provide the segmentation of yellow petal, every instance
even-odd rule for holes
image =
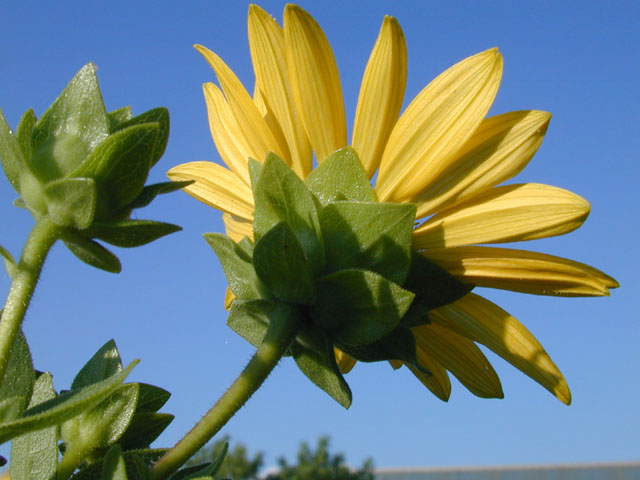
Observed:
[[[306,11],[297,6],[289,4],[284,9],[284,33],[287,67],[296,105],[304,124],[309,139],[318,161],[322,161],[337,149],[346,146],[346,123],[344,106],[338,70],[330,45],[319,25]]]
[[[496,305],[484,298],[474,294],[469,294],[454,303],[431,311],[429,315],[433,322],[451,329],[472,340],[485,345],[552,393],[560,400],[567,405],[571,403],[571,395],[567,384],[562,374],[537,340],[519,321]]]
[[[263,162],[269,152],[274,152],[290,164],[290,155],[287,145],[279,144],[264,120],[261,113],[240,81],[233,72],[215,53],[200,45],[194,47],[203,55],[215,72],[230,108],[244,136],[252,151],[252,157]]]
[[[397,120],[402,105],[407,75],[407,52],[404,36],[400,26],[394,18],[386,16],[384,20],[374,47],[367,64],[361,85],[353,128],[352,143],[369,177],[372,177],[379,165],[381,156],[391,131]]]
[[[420,361],[423,367],[430,371],[431,375],[425,373],[411,366],[407,365],[407,366],[416,377],[437,397],[443,401],[448,401],[451,391],[451,384],[449,376],[445,368],[423,351],[420,351]]]
[[[503,114],[485,119],[449,166],[422,192],[415,197],[414,202],[418,204],[416,218],[421,218],[449,206],[467,199],[516,175],[526,166],[541,144],[551,116],[549,113],[540,111],[519,111]]]
[[[347,354],[341,350],[334,347],[334,353],[338,367],[341,373],[345,374],[350,372],[357,362],[356,359]]]
[[[495,288],[540,295],[573,296],[600,296],[610,294],[608,289],[619,286],[615,280],[601,271],[587,265],[567,259],[541,253],[519,250],[488,247],[469,246],[452,248],[432,249],[423,252],[426,256],[440,265],[452,275],[464,282],[482,287]]]
[[[436,324],[429,324],[412,328],[416,341],[418,361],[426,367],[427,357],[431,357],[452,373],[469,391],[482,398],[504,398],[499,378],[485,356],[476,345],[465,337],[461,336],[446,328]]]
[[[521,184],[493,188],[434,216],[414,230],[413,249],[424,249],[475,244],[511,242],[543,238],[567,233],[579,227],[587,217],[590,209],[588,202],[581,197],[566,190],[546,185],[536,184]]]
[[[301,178],[305,178],[312,168],[312,151],[305,131],[296,109],[291,88],[289,82],[285,58],[284,35],[281,28],[272,17],[259,7],[252,4],[249,9],[248,27],[250,51],[257,83],[259,88],[263,93],[265,102],[269,106],[282,129],[285,138],[291,153],[292,168]]]
[[[226,213],[223,213],[223,220],[225,227],[226,234],[236,243],[240,241],[245,237],[247,237],[251,240],[253,240],[253,223],[252,218],[243,218]]]
[[[203,90],[208,113],[208,117],[211,134],[219,154],[226,165],[248,185],[250,185],[250,179],[248,169],[248,159],[254,155],[230,109],[222,93],[217,86],[211,83],[203,84]]]
[[[229,310],[233,302],[236,298],[232,291],[227,287],[225,295],[224,304],[224,309]]]
[[[419,93],[399,119],[391,134],[382,157],[376,186],[376,190],[381,201],[409,201],[431,183],[451,161],[471,136],[487,113],[497,93],[502,72],[502,57],[495,48],[467,58],[442,73]]]
[[[172,181],[194,180],[195,182],[182,189],[195,198],[215,208],[245,219],[252,219],[254,210],[252,190],[236,174],[220,165],[210,162],[192,162],[173,167],[167,174]]]

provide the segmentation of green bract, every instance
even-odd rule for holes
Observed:
[[[187,182],[167,182],[144,186],[150,170],[160,159],[165,149],[169,133],[169,113],[160,107],[134,117],[129,106],[107,113],[100,91],[94,65],[88,63],[76,75],[39,120],[31,108],[23,115],[14,134],[0,111],[0,155],[5,174],[20,196],[16,204],[25,207],[38,219],[45,216],[62,228],[62,238],[71,251],[84,262],[101,269],[116,272],[120,270],[120,263],[114,255],[93,239],[97,239],[122,247],[139,246],[181,229],[173,224],[129,219],[132,209],[142,207],[150,203],[156,195],[173,191],[185,186]]]
[[[379,203],[354,150],[345,147],[331,155],[303,181],[276,155],[269,153],[263,165],[252,159],[249,164],[255,206],[254,219],[254,243],[246,238],[237,244],[222,234],[206,234],[205,237],[219,258],[230,288],[236,297],[231,307],[228,325],[256,347],[262,342],[270,322],[293,318],[298,325],[298,335],[288,351],[304,374],[346,408],[351,404],[351,392],[336,364],[334,346],[360,361],[399,360],[424,371],[417,361],[415,339],[409,327],[427,323],[429,310],[453,302],[470,291],[471,286],[462,284],[424,256],[412,252],[411,245],[416,212],[414,204]]]

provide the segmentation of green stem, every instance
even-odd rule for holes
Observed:
[[[45,259],[50,249],[60,235],[60,227],[45,216],[38,220],[29,236],[25,245],[19,262],[15,270],[10,290],[0,320],[0,380],[4,377],[12,347],[17,336],[38,280]]]
[[[270,321],[268,330],[262,343],[248,364],[239,376],[220,399],[188,433],[153,466],[150,477],[154,480],[166,479],[179,468],[225,425],[228,421],[249,399],[252,395],[261,385],[284,354],[297,332],[297,322],[296,317],[288,317]]]
[[[85,449],[83,445],[77,445],[74,443],[70,443],[57,467],[56,474],[56,480],[67,480],[75,471],[88,454],[90,450]]]

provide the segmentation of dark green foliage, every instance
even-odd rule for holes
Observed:
[[[215,478],[228,478],[234,480],[250,480],[257,479],[260,468],[263,466],[263,452],[257,452],[250,457],[246,446],[240,443],[236,443],[233,447],[228,449]],[[204,447],[191,458],[186,464],[187,467],[192,467],[201,466],[214,461],[220,458],[220,454],[229,443],[230,437],[226,435]],[[171,480],[178,479],[175,475]]]

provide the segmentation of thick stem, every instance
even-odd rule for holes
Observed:
[[[32,296],[44,262],[50,249],[60,235],[60,228],[46,216],[39,219],[30,234],[25,245],[19,262],[15,271],[10,290],[0,320],[0,380],[4,377],[12,347],[17,336]]]
[[[186,435],[153,466],[151,473],[152,480],[158,480],[167,478],[179,468],[225,425],[228,421],[248,400],[261,385],[284,354],[297,332],[297,320],[292,316],[271,321],[268,330],[262,343],[248,364],[239,376],[220,399]]]

